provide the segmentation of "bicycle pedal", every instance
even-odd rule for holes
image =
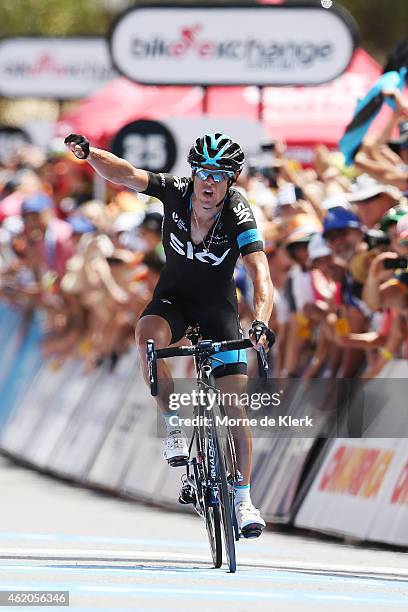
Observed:
[[[188,465],[188,458],[180,457],[175,457],[177,458],[168,459],[167,461],[170,467],[183,467]]]
[[[185,505],[194,504],[196,503],[196,499],[195,494],[193,490],[190,486],[186,486],[188,487],[183,487],[180,492],[178,500],[180,504]]]
[[[263,527],[258,524],[250,524],[243,528],[241,532],[242,536],[246,539],[252,539],[257,538],[261,535],[263,531]]]

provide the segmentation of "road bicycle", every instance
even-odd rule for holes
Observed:
[[[225,351],[254,348],[249,338],[216,342],[201,339],[199,325],[194,325],[187,330],[186,337],[192,342],[191,346],[155,349],[153,340],[148,340],[146,349],[151,395],[156,396],[158,392],[157,359],[181,356],[193,356],[195,364],[198,390],[205,392],[197,396],[201,399],[193,408],[194,425],[189,447],[189,458],[171,464],[176,467],[186,465],[186,473],[182,479],[183,483],[179,499],[182,504],[192,504],[197,512],[205,521],[214,566],[219,569],[222,564],[222,538],[230,573],[236,572],[236,561],[235,542],[243,535],[239,531],[235,512],[233,483],[243,479],[237,468],[234,440],[229,425],[225,421],[225,411],[221,402],[208,399],[213,394],[217,394],[217,390],[212,372],[214,365],[225,365],[216,355]],[[268,367],[265,349],[257,351],[260,378],[267,379]],[[259,537],[260,531],[254,529],[244,537]],[[270,339],[269,346],[274,343]]]

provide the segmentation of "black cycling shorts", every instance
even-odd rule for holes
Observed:
[[[210,339],[214,341],[231,340],[242,338],[242,334],[237,309],[236,299],[230,299],[226,296],[220,296],[216,298],[208,298],[199,302],[189,301],[184,298],[165,295],[156,295],[140,316],[153,315],[160,316],[168,322],[172,333],[171,344],[179,341],[185,334],[187,328],[191,325],[198,323],[200,327],[200,331],[203,339]],[[217,378],[233,374],[247,374],[246,350],[234,350],[217,354],[216,359],[213,359],[213,375]],[[221,359],[223,364],[218,363]]]

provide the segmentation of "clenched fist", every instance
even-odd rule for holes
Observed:
[[[84,136],[76,134],[71,134],[65,138],[64,142],[67,146],[74,154],[78,159],[86,159],[89,155],[89,142]]]

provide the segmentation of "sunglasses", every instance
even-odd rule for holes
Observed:
[[[195,170],[196,176],[202,181],[206,180],[209,176],[217,183],[230,179],[234,177],[234,172],[230,171],[214,170],[210,170],[199,168]]]

